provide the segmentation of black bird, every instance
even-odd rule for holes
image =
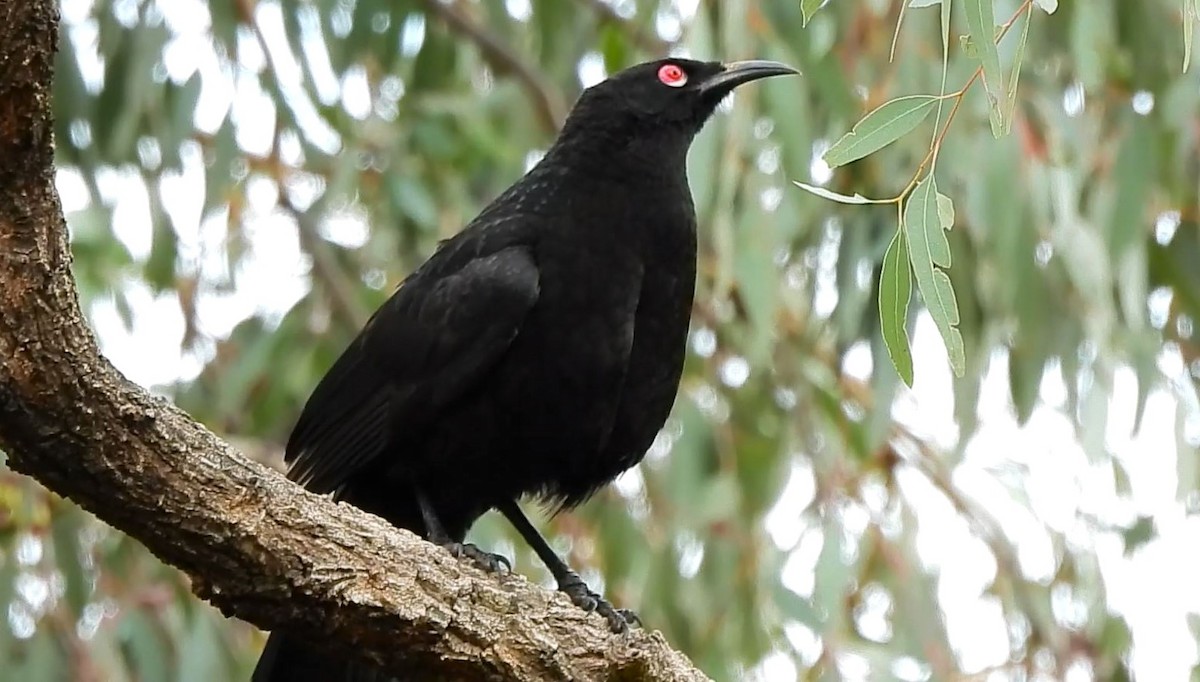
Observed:
[[[406,279],[339,358],[311,395],[286,447],[290,478],[316,493],[329,493],[495,570],[507,560],[461,543],[475,519],[497,508],[532,547],[574,603],[605,616],[615,631],[624,630],[635,617],[604,602],[549,546],[519,508],[518,499],[531,495],[562,509],[574,507],[641,460],[672,407],[681,375],[696,272],[696,221],[684,165],[690,143],[723,98],[744,82],[797,71],[770,60],[722,63],[670,58],[633,66],[582,92],[556,141],[540,162]],[[277,631],[272,633],[253,677],[254,681],[386,678],[364,665],[333,658]]]

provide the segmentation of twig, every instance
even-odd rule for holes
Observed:
[[[439,17],[453,30],[463,35],[476,45],[484,58],[497,74],[510,74],[520,82],[532,100],[542,126],[546,132],[553,134],[560,128],[564,118],[564,108],[560,97],[542,74],[507,46],[504,41],[473,20],[458,2],[442,2],[438,0],[422,0],[422,4],[428,12]]]
[[[602,22],[615,25],[630,38],[630,40],[644,52],[657,56],[666,55],[674,45],[672,42],[663,40],[631,21],[623,17],[608,3],[603,0],[580,0],[584,4],[590,6],[599,16]]]
[[[320,236],[312,216],[296,207],[280,181],[279,204],[296,222],[301,247],[312,256],[313,274],[328,294],[334,315],[350,330],[362,329],[371,315],[356,294],[353,284],[342,269],[330,244]]]
[[[369,318],[369,312],[356,295],[354,286],[336,261],[336,257],[328,242],[321,237],[312,217],[295,205],[286,189],[284,174],[288,171],[280,153],[281,129],[278,113],[274,124],[275,136],[268,157],[268,163],[277,186],[280,206],[295,220],[301,247],[311,256],[314,277],[328,293],[334,315],[351,331],[363,327]],[[251,29],[266,59],[268,68],[272,74],[278,74],[277,60],[267,42],[253,11],[253,0],[235,0],[241,21]]]

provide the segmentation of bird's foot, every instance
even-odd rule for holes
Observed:
[[[456,558],[466,558],[470,560],[483,570],[494,573],[502,572],[508,572],[512,570],[511,562],[504,556],[487,552],[473,544],[453,542],[442,545]]]
[[[578,575],[572,572],[559,582],[559,590],[565,593],[575,605],[589,612],[595,612],[607,619],[610,629],[615,633],[622,633],[627,631],[631,625],[640,625],[641,621],[633,611],[626,609],[619,609],[615,608],[598,594],[592,591]]]

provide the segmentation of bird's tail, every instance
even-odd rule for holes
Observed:
[[[296,638],[279,631],[271,633],[251,678],[251,682],[390,682],[393,678],[368,664],[353,662],[324,652]]]

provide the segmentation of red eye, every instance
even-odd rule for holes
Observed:
[[[673,87],[680,87],[687,83],[687,74],[682,68],[674,64],[664,64],[658,71],[658,78],[664,84]]]

